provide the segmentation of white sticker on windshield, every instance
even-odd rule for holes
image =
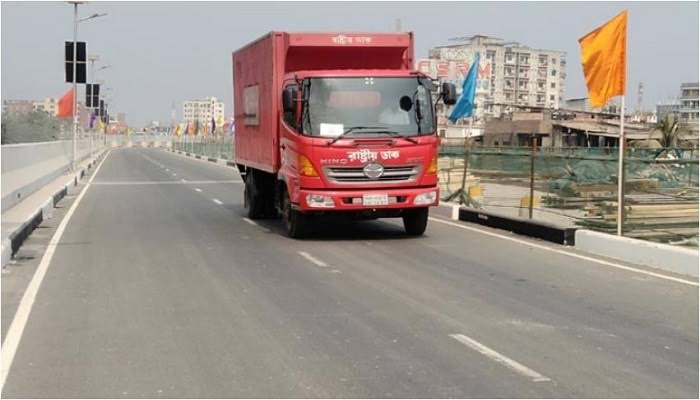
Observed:
[[[320,123],[320,136],[327,137],[336,137],[342,134],[344,130],[344,125],[340,124]]]

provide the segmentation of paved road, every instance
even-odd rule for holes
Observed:
[[[244,219],[240,179],[233,170],[157,150],[125,149],[111,151],[70,219],[37,296],[2,394],[6,397],[468,397],[698,397],[698,287],[610,267],[432,220],[425,238],[406,238],[398,222],[380,221],[320,226],[316,238],[296,241],[285,238],[279,222],[253,223]],[[18,291],[8,286],[29,280],[9,277],[26,275],[33,264],[29,262],[23,267],[12,266],[3,276],[3,313],[13,315]],[[3,315],[3,337],[11,318]]]

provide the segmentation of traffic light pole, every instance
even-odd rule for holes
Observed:
[[[92,99],[94,99],[94,92],[95,88],[94,83],[95,79],[94,74],[94,67],[95,57],[89,57],[90,65],[90,78],[88,81],[92,80],[93,82],[91,89],[92,93],[91,94],[92,98],[90,100],[90,106],[91,110],[89,119],[90,123],[89,130],[90,140],[90,144],[89,153],[91,158],[93,151],[93,138],[95,129],[92,125],[94,109],[94,104],[92,104]]]
[[[73,48],[73,74],[72,78],[73,84],[73,102],[72,106],[73,118],[73,126],[72,149],[71,168],[74,172],[76,169],[77,147],[77,128],[78,124],[77,107],[77,41],[78,19],[78,2],[74,2],[74,25]]]

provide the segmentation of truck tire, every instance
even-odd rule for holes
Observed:
[[[259,193],[255,180],[254,175],[251,170],[246,176],[244,190],[244,205],[247,209],[247,216],[252,220],[258,220],[264,218],[264,212],[265,204]]]
[[[291,201],[286,190],[284,189],[282,201],[282,217],[288,237],[296,239],[302,238],[307,235],[309,221],[307,216],[296,210],[292,209]]]
[[[418,208],[404,211],[403,216],[402,215],[405,230],[408,235],[415,236],[419,236],[423,235],[426,229],[428,221],[429,212],[429,208]]]

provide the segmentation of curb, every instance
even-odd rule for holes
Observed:
[[[571,246],[575,244],[577,228],[566,228],[550,223],[521,218],[502,215],[494,212],[474,209],[465,207],[460,207],[458,216],[459,220],[510,231],[514,233],[537,238],[559,244]]]
[[[8,238],[2,241],[1,254],[0,259],[1,263],[0,267],[5,267],[16,253],[29,235],[44,221],[53,217],[53,208],[67,195],[72,192],[78,184],[81,178],[85,176],[87,170],[91,169],[104,154],[106,149],[103,149],[96,157],[89,161],[87,165],[74,174],[62,187],[53,194],[47,197],[46,201],[27,217],[24,222],[11,233]]]
[[[580,229],[576,232],[575,249],[635,264],[642,265],[675,273],[697,277],[699,276],[698,264],[700,257],[697,250],[623,237],[584,229]]]

